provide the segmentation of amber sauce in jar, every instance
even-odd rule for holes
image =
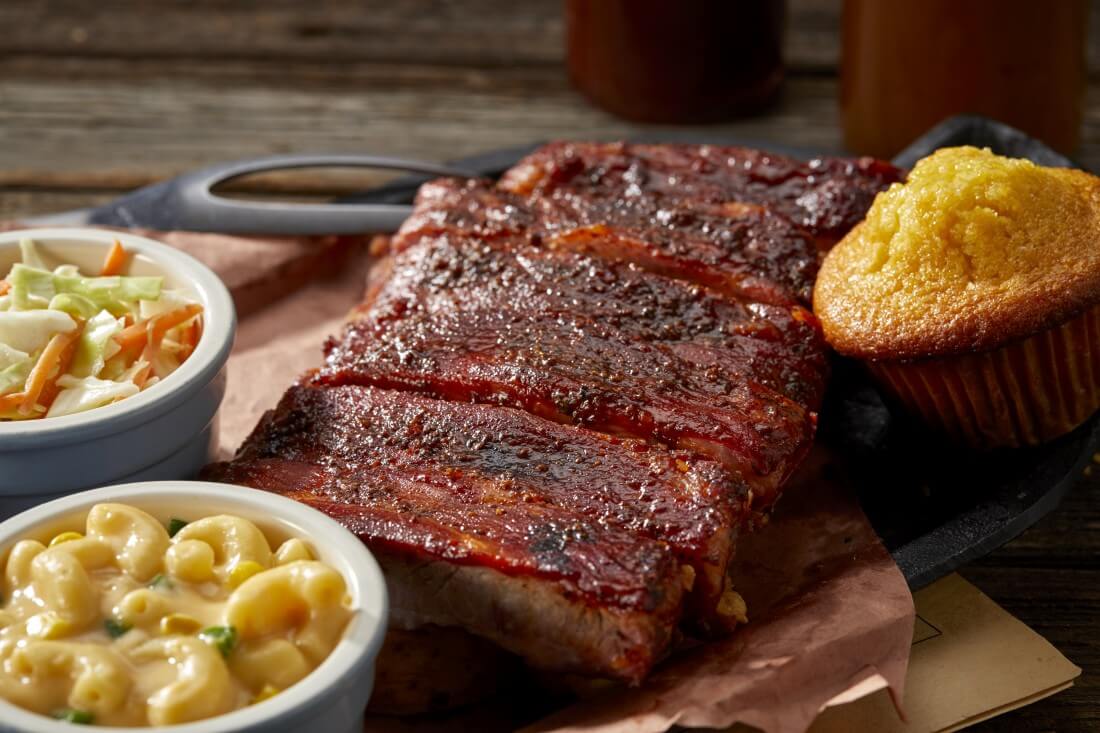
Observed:
[[[935,124],[954,114],[985,115],[1019,128],[1064,153],[1071,153],[1078,144],[1086,77],[1085,48],[1088,6],[1085,0],[854,0],[846,0],[844,6],[841,105],[847,146],[856,153],[889,158]]]
[[[566,0],[566,29],[569,72],[575,86],[601,108],[628,119],[653,122],[717,122],[757,111],[773,100],[784,76],[781,52],[784,0]]]

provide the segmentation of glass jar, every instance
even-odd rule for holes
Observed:
[[[573,84],[595,104],[619,116],[638,121],[676,123],[720,121],[758,111],[774,99],[783,77],[781,46],[784,15],[784,0],[565,0],[568,67]]]
[[[1088,8],[1086,0],[864,0],[846,0],[844,7],[840,102],[847,147],[854,153],[890,157],[935,124],[952,115],[969,113],[988,116],[1018,128],[1066,154],[1075,150],[1079,139],[1086,76],[1085,47]]]

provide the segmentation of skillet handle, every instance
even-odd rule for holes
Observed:
[[[280,155],[220,164],[178,177],[160,202],[170,213],[176,228],[198,231],[215,231],[227,233],[277,233],[291,235],[379,233],[395,231],[411,212],[412,206],[375,203],[315,204],[245,201],[225,198],[212,193],[215,186],[242,176],[269,171],[315,167],[351,167],[395,170],[428,175],[466,178],[476,177],[477,173],[428,162],[367,155],[330,154],[326,155]]]

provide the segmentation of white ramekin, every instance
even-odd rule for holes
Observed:
[[[0,278],[18,258],[18,240],[33,238],[52,266],[64,262],[78,265],[85,274],[97,273],[112,242],[117,238],[133,256],[129,274],[165,276],[166,287],[188,289],[204,307],[204,329],[196,349],[176,372],[141,393],[111,405],[70,416],[29,421],[0,423],[0,518],[74,491],[125,481],[190,478],[211,459],[216,439],[216,414],[224,395],[226,380],[225,366],[235,335],[236,315],[228,290],[216,274],[186,253],[149,239],[122,232],[78,228],[25,230],[0,233]]]
[[[385,633],[388,603],[384,579],[376,561],[360,540],[334,520],[305,505],[276,494],[224,484],[183,481],[157,481],[114,486],[75,494],[26,511],[0,524],[0,561],[18,540],[63,528],[77,529],[92,506],[106,501],[133,505],[159,517],[176,516],[193,519],[225,512],[249,519],[271,534],[304,538],[318,558],[343,574],[356,612],[339,644],[326,660],[305,679],[272,698],[239,711],[193,723],[169,727],[173,733],[285,732],[322,731],[329,733],[359,733],[374,680],[374,665]],[[0,699],[0,733],[56,733],[65,727],[54,720],[31,713]],[[90,730],[119,733],[136,729],[94,726]]]

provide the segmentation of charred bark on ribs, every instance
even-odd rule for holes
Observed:
[[[881,161],[816,160],[807,163],[743,148],[553,143],[522,160],[498,182],[441,180],[422,186],[414,214],[402,227],[343,333],[328,342],[324,367],[302,379],[260,423],[231,463],[210,467],[207,476],[287,494],[324,511],[358,534],[376,553],[387,575],[397,626],[455,626],[489,639],[539,668],[639,682],[666,652],[678,626],[709,634],[730,629],[744,611],[725,577],[738,532],[761,521],[811,444],[827,372],[826,352],[817,321],[806,308],[821,252],[863,216],[874,195],[901,175]]]

